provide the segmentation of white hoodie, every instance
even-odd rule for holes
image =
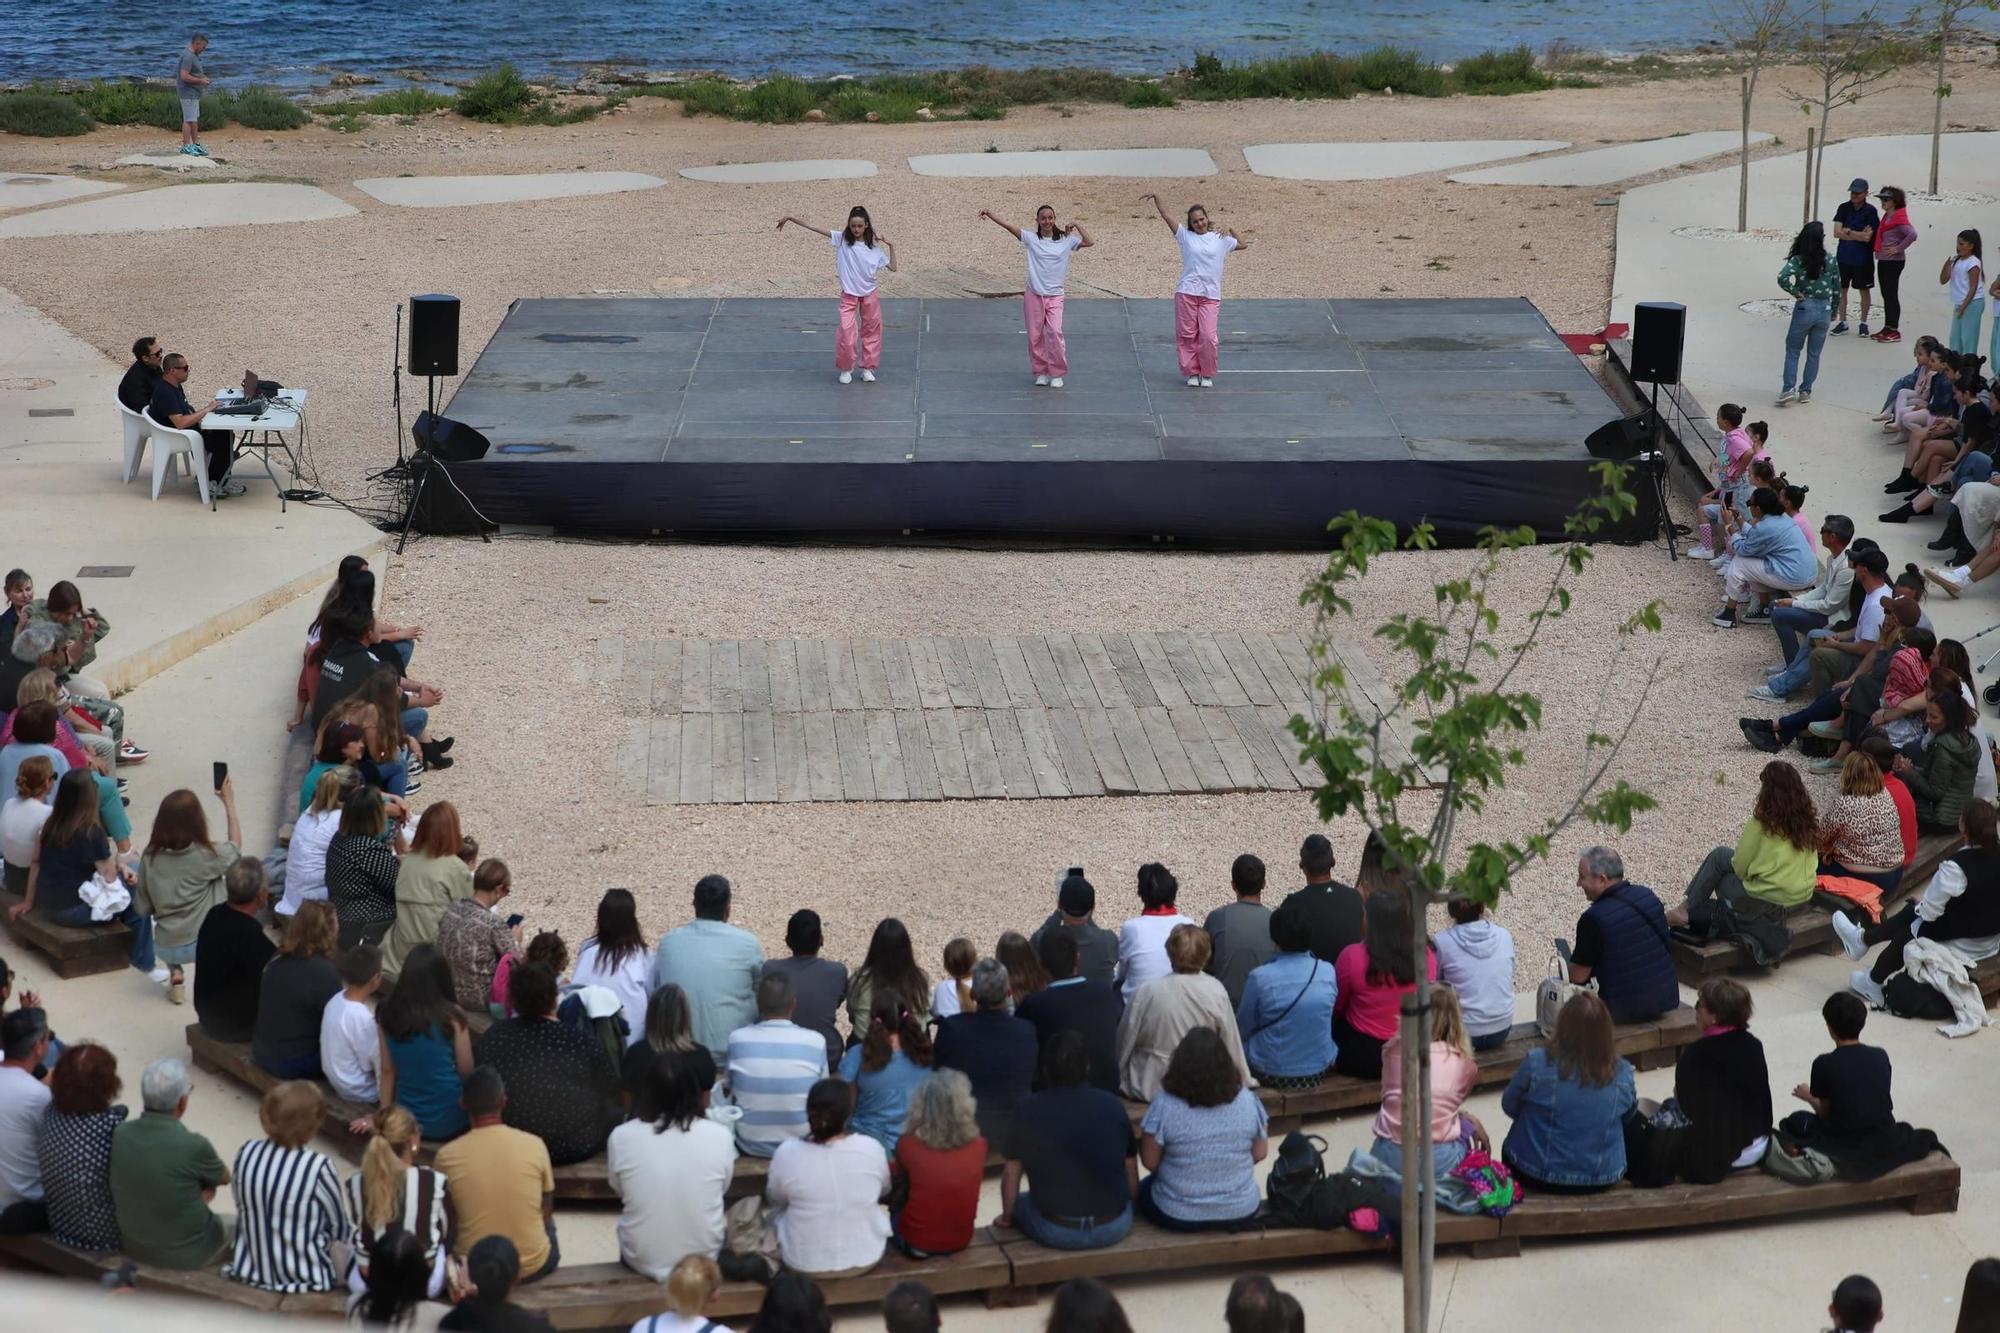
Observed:
[[[1510,1029],[1514,1020],[1514,944],[1510,932],[1487,918],[1452,926],[1435,937],[1441,980],[1457,991],[1469,1036],[1478,1037]]]

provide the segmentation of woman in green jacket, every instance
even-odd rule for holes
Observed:
[[[1939,691],[1928,705],[1925,716],[1927,736],[1905,748],[1894,761],[1894,772],[1906,783],[1913,797],[1920,831],[1931,833],[1954,833],[1965,803],[1971,798],[1978,767],[1978,741],[1971,730],[1976,720],[1962,691]]]
[[[382,972],[392,975],[400,972],[402,963],[419,944],[436,944],[438,927],[450,903],[473,896],[472,869],[458,856],[462,838],[458,814],[450,802],[439,800],[424,810],[407,854],[402,857],[398,870],[395,891],[396,918],[383,944]]]
[[[1818,857],[1818,829],[1815,809],[1797,769],[1788,763],[1773,760],[1762,769],[1757,803],[1734,848],[1725,846],[1714,848],[1691,880],[1683,903],[1665,913],[1670,926],[1705,925],[1709,901],[1718,898],[1728,903],[1735,915],[1779,920],[1810,905],[1816,880]]]

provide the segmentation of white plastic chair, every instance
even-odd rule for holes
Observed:
[[[142,414],[152,436],[154,447],[152,498],[158,500],[163,480],[184,455],[187,460],[187,468],[193,473],[204,505],[212,506],[207,473],[205,443],[199,430],[174,428],[163,425],[153,418],[148,407]]]
[[[122,421],[124,440],[124,458],[123,481],[128,484],[136,474],[144,455],[146,444],[154,428],[148,418],[130,409],[120,400],[114,399]]]

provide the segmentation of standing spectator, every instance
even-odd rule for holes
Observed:
[[[377,1008],[376,1021],[381,1041],[378,1069],[379,1107],[384,1111],[400,1103],[416,1116],[427,1139],[448,1139],[464,1133],[468,1125],[463,1080],[474,1071],[472,1044],[465,1017],[454,1001],[455,989],[449,967],[433,944],[422,944],[413,950],[387,998]]]
[[[375,1106],[379,1096],[380,1038],[370,1001],[382,982],[379,951],[363,944],[337,956],[336,966],[343,989],[328,1000],[321,1014],[319,1049],[323,1074],[338,1097]]]
[[[1080,1035],[1088,1052],[1090,1085],[1115,1094],[1119,1086],[1118,1035],[1122,1006],[1116,987],[1108,980],[1080,976],[1077,937],[1073,932],[1057,930],[1043,934],[1039,948],[1043,965],[1054,979],[1045,990],[1021,1000],[1016,1009],[1017,1016],[1033,1025],[1042,1051],[1059,1032],[1072,1031]]]
[[[51,814],[43,824],[22,900],[6,908],[10,922],[32,911],[55,924],[81,929],[97,924],[95,909],[82,898],[82,889],[95,879],[110,884],[122,879],[112,846],[100,818],[95,778],[88,770],[76,769],[64,774],[58,784]],[[128,905],[115,917],[132,931],[129,964],[163,985],[170,979],[167,969],[155,966],[153,923],[151,917]]]
[[[827,1042],[829,1069],[837,1065],[846,1047],[838,1028],[839,1011],[850,981],[845,965],[819,957],[824,940],[820,914],[808,908],[793,912],[786,927],[786,942],[790,957],[765,961],[764,973],[782,973],[792,980],[795,999],[794,1021],[800,1026],[819,1032]]]
[[[731,1033],[756,1021],[758,980],[763,966],[762,950],[753,934],[730,924],[731,884],[724,876],[711,874],[697,882],[693,896],[694,920],[662,936],[655,954],[654,987],[672,983],[680,985],[692,1003],[695,1036],[720,1064],[726,1060]]]
[[[1235,1014],[1219,981],[1203,972],[1210,953],[1207,934],[1190,923],[1176,928],[1165,941],[1172,972],[1147,984],[1127,1006],[1119,1028],[1119,1060],[1121,1091],[1135,1100],[1148,1101],[1158,1092],[1161,1078],[1187,1032],[1197,1027],[1209,1027],[1223,1040],[1242,1082],[1251,1082],[1237,1027]]]
[[[1079,867],[1073,867],[1059,883],[1057,908],[1031,937],[1031,942],[1039,949],[1042,939],[1051,932],[1058,931],[1072,935],[1077,941],[1080,974],[1088,980],[1115,983],[1119,942],[1115,933],[1096,924],[1094,919],[1095,889]]]
[[[881,1202],[892,1184],[886,1156],[877,1140],[849,1132],[854,1090],[838,1079],[822,1079],[813,1086],[807,1099],[808,1133],[782,1142],[772,1159],[766,1190],[772,1209],[783,1265],[811,1277],[827,1279],[860,1275],[879,1263],[891,1230]]]
[[[1073,1031],[1059,1032],[1041,1049],[1040,1089],[1022,1101],[1003,1149],[1006,1160],[1001,1179],[1002,1210],[995,1225],[1016,1228],[1039,1244],[1058,1249],[1095,1249],[1117,1244],[1130,1232],[1139,1180],[1137,1165],[1138,1142],[1124,1104],[1112,1093],[1086,1085],[1087,1057],[1083,1038]],[[1024,1175],[1031,1189],[1020,1190]]]
[[[611,1132],[606,1150],[609,1185],[623,1202],[617,1230],[620,1261],[653,1281],[666,1281],[689,1256],[709,1257],[721,1251],[725,1231],[724,1202],[738,1154],[729,1129],[705,1115],[709,1100],[689,1056],[669,1053],[653,1061],[647,1071],[649,1082],[643,1101],[649,1114],[626,1121]]]
[[[416,1164],[422,1134],[414,1116],[398,1105],[379,1115],[364,1151],[360,1169],[346,1180],[345,1201],[354,1230],[351,1243],[355,1267],[349,1278],[368,1280],[376,1246],[386,1237],[399,1231],[413,1236],[423,1263],[422,1295],[439,1297],[447,1290],[453,1227],[442,1175],[433,1167]]]
[[[424,809],[408,853],[400,860],[395,887],[395,919],[382,946],[385,972],[398,974],[405,958],[419,945],[436,943],[439,923],[451,903],[472,896],[472,871],[458,855],[462,834],[458,813],[449,801],[438,801]]]
[[[1334,880],[1332,874],[1336,861],[1332,846],[1324,834],[1311,834],[1303,840],[1298,863],[1307,883],[1287,897],[1286,901],[1300,900],[1304,905],[1311,930],[1313,955],[1332,966],[1345,948],[1361,940],[1364,933],[1363,896],[1356,888]]]
[[[789,977],[775,973],[757,982],[756,997],[759,1020],[729,1035],[725,1055],[725,1085],[730,1099],[743,1113],[736,1126],[737,1145],[742,1154],[770,1158],[782,1143],[808,1133],[807,1100],[813,1088],[829,1074],[823,1039],[790,1021],[796,1003]]]
[[[1277,952],[1273,959],[1251,973],[1235,1015],[1247,1066],[1259,1085],[1288,1090],[1316,1088],[1335,1062],[1336,1050],[1330,1028],[1336,993],[1333,966],[1310,954],[1310,924],[1304,903],[1295,897],[1288,899],[1271,918],[1271,932]]]
[[[208,152],[199,143],[202,92],[213,82],[204,73],[201,57],[208,44],[205,34],[194,33],[187,48],[180,54],[176,75],[176,93],[180,103],[182,124],[182,154],[206,157]]]
[[[472,1127],[438,1151],[434,1166],[445,1177],[447,1199],[457,1220],[457,1254],[465,1258],[482,1238],[499,1235],[512,1243],[530,1283],[556,1270],[560,1260],[553,1206],[553,1173],[548,1150],[540,1138],[502,1123],[508,1098],[505,1082],[497,1071],[481,1066],[464,1080],[464,1110]],[[474,1262],[473,1280],[484,1290]]]
[[[1877,228],[1872,247],[1883,299],[1883,328],[1873,337],[1877,342],[1892,343],[1901,342],[1899,285],[1905,266],[1908,248],[1917,242],[1918,236],[1908,217],[1905,192],[1900,187],[1886,186],[1876,193],[1885,210]]]
[[[49,1222],[40,1167],[38,1143],[41,1125],[52,1096],[39,1074],[51,1040],[43,1010],[23,1007],[0,1020],[0,1235],[31,1234],[47,1230]]]
[[[197,935],[193,999],[199,1025],[207,1035],[220,1042],[247,1042],[254,1036],[264,969],[277,950],[258,920],[269,902],[266,875],[260,862],[244,856],[231,865],[224,876],[224,902],[208,910]]]
[[[1381,1078],[1382,1044],[1396,1033],[1402,995],[1416,989],[1412,949],[1415,929],[1407,898],[1399,892],[1378,892],[1367,897],[1365,941],[1345,948],[1335,964],[1336,996],[1332,1022],[1338,1071],[1353,1077],[1373,1080]],[[1429,979],[1437,978],[1436,949],[1425,949]]]
[[[639,926],[634,896],[628,889],[616,888],[606,891],[597,907],[596,930],[579,948],[571,980],[572,986],[598,985],[610,990],[618,999],[630,1034],[644,1032],[648,999],[653,988],[653,960],[650,947]]]
[[[1150,1173],[1140,1184],[1139,1206],[1153,1221],[1171,1230],[1230,1230],[1254,1222],[1261,1203],[1254,1167],[1268,1152],[1267,1115],[1259,1099],[1243,1082],[1224,1040],[1212,1029],[1197,1026],[1183,1038],[1141,1123],[1140,1160]]]
[[[973,970],[972,988],[977,1011],[951,1017],[939,1025],[932,1065],[939,1069],[957,1069],[968,1076],[977,1105],[980,1131],[990,1142],[1005,1143],[1016,1103],[1030,1091],[1037,1058],[1037,1040],[1034,1026],[1008,1012],[1009,991],[1006,970],[996,959],[982,959]]]
[[[879,987],[873,994],[873,1014],[860,1044],[847,1050],[838,1068],[838,1077],[855,1087],[856,1107],[851,1119],[853,1129],[879,1141],[887,1153],[894,1153],[914,1089],[926,1079],[932,1059],[931,1040],[914,1013],[894,990]]]
[[[1979,336],[1984,304],[1983,263],[1980,232],[1976,229],[1965,229],[1957,233],[1954,255],[1946,260],[1941,269],[1939,283],[1947,288],[1953,312],[1947,344],[1951,351],[1963,354],[1978,354]]]
[[[1502,1110],[1512,1121],[1501,1152],[1504,1162],[1532,1190],[1552,1194],[1596,1192],[1622,1180],[1627,1165],[1622,1124],[1637,1102],[1632,1066],[1617,1054],[1611,1015],[1599,995],[1586,991],[1572,996],[1559,1011],[1554,1035],[1547,1045],[1531,1049],[1502,1094]]]
[[[1172,969],[1166,950],[1167,938],[1177,926],[1195,924],[1175,907],[1179,881],[1163,864],[1157,862],[1144,864],[1138,870],[1137,892],[1143,913],[1124,922],[1119,935],[1119,979],[1123,1000],[1129,1005],[1141,987],[1151,980],[1168,975]]]
[[[1777,285],[1795,300],[1785,342],[1783,385],[1776,405],[1785,406],[1793,402],[1810,403],[1819,365],[1821,350],[1829,328],[1832,299],[1839,290],[1839,272],[1825,253],[1823,224],[1813,221],[1805,224],[1793,241],[1787,258],[1777,277]],[[1798,375],[1800,350],[1806,352],[1803,376]]]
[[[332,1258],[332,1244],[347,1241],[350,1232],[337,1173],[329,1159],[308,1147],[325,1113],[324,1097],[314,1083],[298,1080],[276,1084],[262,1098],[259,1117],[266,1139],[247,1141],[237,1153],[231,1187],[238,1209],[234,1254],[223,1275],[264,1290],[291,1293],[331,1291],[338,1281]]]
[[[37,1150],[49,1231],[58,1242],[94,1252],[115,1251],[120,1245],[115,1206],[109,1185],[113,1135],[127,1117],[127,1107],[113,1104],[121,1088],[115,1059],[105,1047],[85,1041],[66,1047],[48,1078],[49,1104],[38,1127]]]
[[[715,1087],[717,1072],[713,1056],[693,1038],[688,1001],[679,986],[670,983],[655,990],[649,999],[645,1026],[638,1040],[629,1045],[621,1060],[621,1087],[629,1109],[639,1119],[652,1120],[658,1118],[646,1101],[651,1083],[650,1068],[662,1056],[682,1057],[691,1069],[702,1092],[707,1095]]]
[[[551,1327],[545,1315],[529,1313],[506,1299],[522,1281],[523,1262],[520,1250],[506,1235],[489,1235],[473,1244],[465,1258],[467,1277],[474,1292],[459,1301],[438,1325],[449,1333],[538,1333]]]
[[[939,1070],[922,1079],[909,1098],[907,1123],[891,1151],[891,1171],[903,1201],[892,1205],[891,1224],[896,1245],[911,1257],[920,1259],[964,1250],[972,1240],[988,1147],[987,1141],[979,1134],[971,1088],[964,1075],[954,1070]]]
[[[618,1105],[619,1074],[601,1041],[556,1019],[558,988],[555,975],[539,963],[524,963],[513,969],[510,992],[516,1016],[494,1023],[474,1044],[477,1065],[495,1070],[513,1091],[508,1100],[505,1124],[541,1138],[554,1165],[569,1165],[602,1152]]]
[[[132,893],[134,909],[154,918],[156,958],[169,969],[169,995],[174,1003],[186,1003],[184,966],[193,963],[199,930],[209,911],[225,899],[224,877],[228,867],[241,857],[242,832],[234,801],[233,778],[226,776],[217,794],[225,814],[227,838],[219,844],[211,840],[199,795],[185,788],[170,793],[161,801],[146,849],[140,859],[137,885]]]
[[[884,1333],[938,1333],[941,1327],[941,1316],[936,1296],[921,1281],[905,1280],[889,1290],[883,1302]]]
[[[161,1059],[147,1066],[141,1077],[142,1115],[119,1126],[113,1133],[110,1183],[123,1252],[135,1262],[178,1270],[197,1270],[212,1264],[228,1245],[228,1233],[210,1206],[217,1188],[230,1183],[230,1174],[207,1139],[186,1128],[184,1119],[192,1086],[186,1069],[179,1059]]]
[[[1271,910],[1261,903],[1266,876],[1264,863],[1254,855],[1242,854],[1231,865],[1231,881],[1236,901],[1210,912],[1202,926],[1211,939],[1213,951],[1206,970],[1223,982],[1233,1009],[1240,1004],[1249,974],[1277,953],[1270,931]]]
[[[281,1078],[306,1079],[322,1077],[322,1066],[319,1037],[326,1006],[342,989],[342,981],[332,960],[338,928],[332,908],[324,903],[304,904],[286,927],[283,942],[261,976],[256,1020],[252,1038],[252,1058],[259,1067]]]
[[[1454,924],[1435,938],[1441,979],[1458,993],[1473,1052],[1495,1049],[1508,1039],[1514,1020],[1513,984],[1515,952],[1511,933],[1488,917],[1483,903],[1458,897],[1447,904],[1447,911]]]
[[[1669,932],[1660,898],[1649,888],[1627,882],[1621,856],[1612,849],[1594,845],[1580,855],[1577,882],[1589,904],[1577,922],[1575,949],[1557,940],[1557,952],[1564,958],[1570,982],[1580,986],[1596,979],[1597,990],[1614,1023],[1640,1023],[1679,1007],[1679,990],[1669,945]]]
[[[339,946],[344,950],[363,944],[379,947],[396,919],[395,891],[402,845],[399,825],[392,841],[383,800],[378,792],[368,787],[357,787],[345,798],[337,831],[326,851],[326,878],[328,899],[335,907],[340,923]]]
[[[500,959],[520,946],[519,924],[510,925],[496,910],[511,893],[511,873],[503,861],[489,858],[474,872],[471,897],[450,903],[437,928],[437,947],[452,969],[458,1005],[470,1015],[485,1012]]]
[[[134,340],[132,347],[133,361],[121,378],[117,393],[120,403],[135,414],[141,412],[151,403],[152,389],[160,374],[159,362],[162,354],[157,339],[151,336],[143,336]]]
[[[1847,334],[1847,304],[1850,287],[1859,294],[1859,337],[1870,337],[1868,324],[1875,273],[1875,239],[1881,216],[1869,201],[1869,182],[1857,177],[1851,184],[1848,198],[1833,213],[1833,230],[1840,281],[1838,320],[1828,332],[1835,334]]]
[[[851,1036],[849,1044],[859,1043],[873,1014],[873,992],[878,988],[894,989],[915,1012],[920,1023],[931,1018],[928,1008],[931,986],[929,977],[916,962],[910,936],[903,922],[893,917],[878,922],[862,963],[854,972],[847,988],[846,1007]]]

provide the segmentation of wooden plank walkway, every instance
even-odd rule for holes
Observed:
[[[1312,663],[1305,641],[1290,633],[1175,631],[907,639],[599,640],[585,671],[631,720],[617,763],[625,796],[654,805],[872,800],[1027,799],[1114,795],[1310,790],[1316,778],[1289,732],[1290,717],[1310,707]],[[1338,653],[1359,695],[1376,702],[1389,696],[1364,655],[1349,648]],[[1407,735],[1396,734],[1391,749],[1407,756]]]

